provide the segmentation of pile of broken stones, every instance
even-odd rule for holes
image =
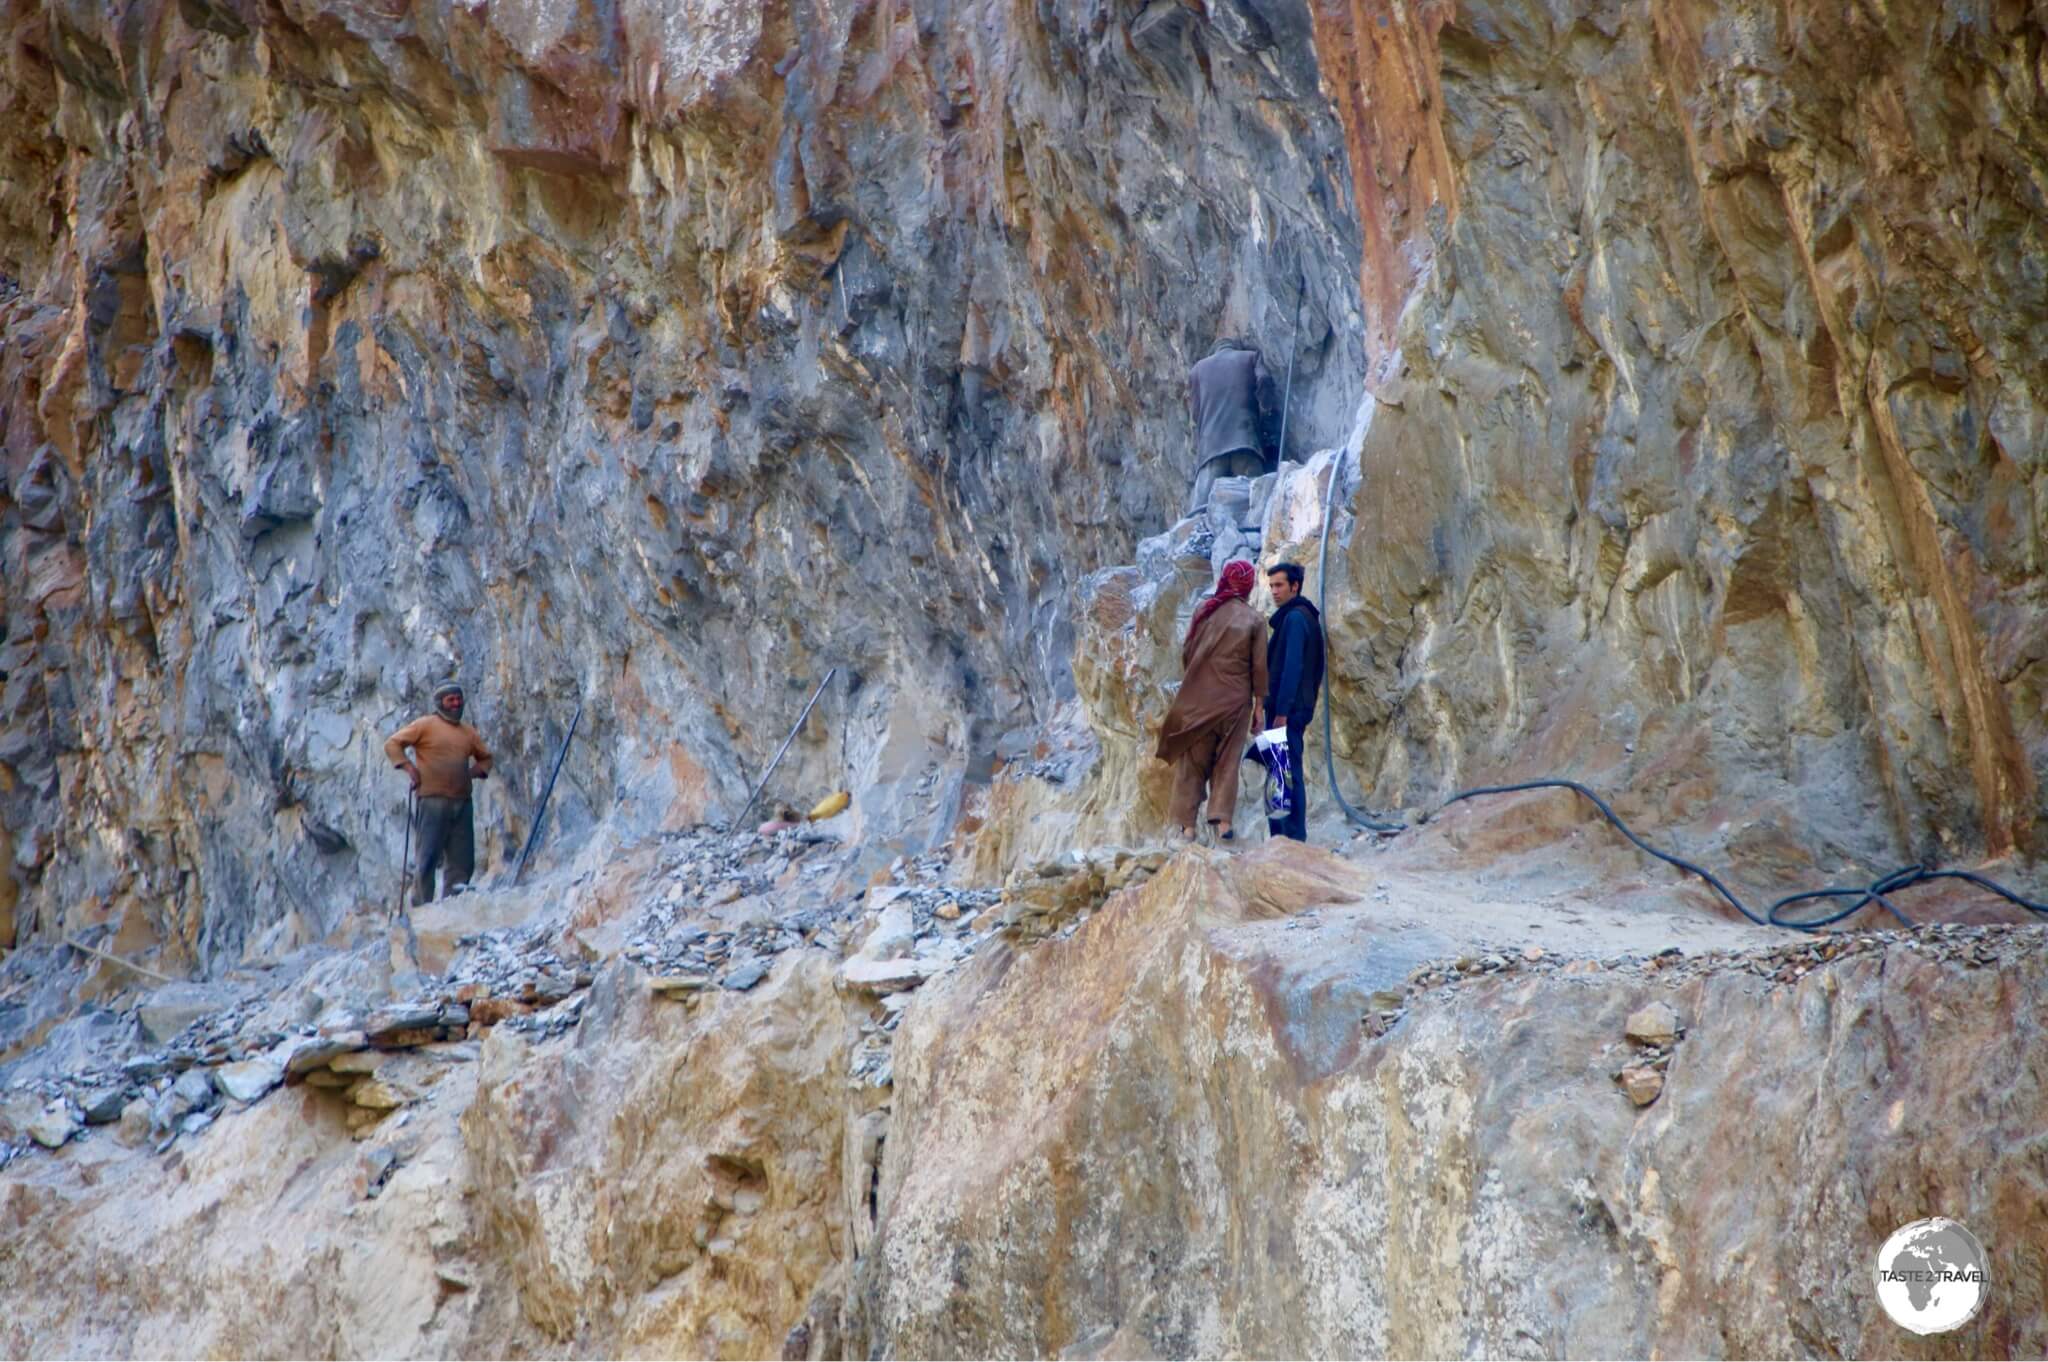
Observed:
[[[898,859],[867,888],[836,902],[804,892],[805,880],[823,879],[833,861],[806,862],[806,848],[822,841],[816,833],[788,830],[679,851],[667,872],[674,886],[640,915],[623,954],[648,972],[648,986],[658,994],[690,1004],[707,990],[749,991],[767,977],[777,955],[799,947],[823,949],[836,956],[857,938],[861,946],[839,967],[839,987],[874,1007],[850,1061],[849,1079],[855,1086],[887,1087],[893,1082],[889,1043],[914,989],[970,958],[993,937],[1000,922],[996,891],[955,888],[941,883],[950,863],[947,850]],[[693,900],[719,912],[759,901],[764,911],[735,913],[712,925],[693,920],[686,907]]]
[[[663,887],[633,924],[623,955],[654,976],[657,991],[678,995],[714,986],[748,992],[767,976],[775,956],[802,944],[836,947],[836,931],[857,912],[857,900],[835,903],[828,898],[834,873],[842,868],[837,838],[801,826],[772,833],[726,837],[704,828],[671,842],[659,873]]]
[[[166,1151],[182,1136],[198,1135],[223,1114],[249,1106],[280,1086],[301,1084],[330,1091],[346,1106],[348,1128],[362,1137],[436,1081],[449,1065],[472,1060],[483,1032],[500,1024],[547,1040],[575,1026],[594,975],[586,965],[563,959],[557,925],[541,922],[463,936],[445,976],[418,980],[409,997],[379,1005],[329,1008],[314,1021],[294,1023],[304,977],[292,974],[270,990],[184,982],[156,990],[120,1020],[145,1048],[116,1062],[91,1064],[60,1075],[36,1072],[13,1078],[0,1093],[0,1168],[33,1148],[55,1149],[108,1125],[121,1143]],[[760,837],[727,842],[714,828],[699,828],[681,839],[709,902],[730,901],[789,859],[750,860]],[[765,956],[796,941],[794,934],[739,934],[749,956]],[[826,839],[785,838],[784,847],[804,851]],[[712,954],[722,959],[729,946],[713,944]]]
[[[1003,931],[1015,940],[1029,941],[1069,935],[1114,893],[1150,879],[1165,863],[1170,853],[1162,848],[1130,848],[1113,846],[1052,858],[1014,872],[1007,880],[1001,897]]]
[[[766,978],[778,955],[804,945],[836,952],[875,906],[876,889],[834,897],[835,877],[848,866],[835,837],[797,827],[768,834],[684,841],[670,848],[660,874],[665,886],[634,921],[623,955],[649,973],[654,991],[680,998],[714,987],[736,992],[748,992]],[[897,880],[910,876],[933,880],[947,867],[945,853],[917,859],[898,858],[883,878]]]
[[[1650,955],[1599,959],[1562,957],[1536,946],[1427,963],[1411,971],[1405,988],[1377,992],[1361,1022],[1367,1037],[1377,1039],[1396,1028],[1414,997],[1429,991],[1444,998],[1459,987],[1495,977],[1532,973],[1654,978],[1665,984],[1718,973],[1739,973],[1761,980],[1766,989],[1794,985],[1814,970],[1851,958],[1897,947],[1914,952],[1930,960],[1970,968],[1998,967],[2040,947],[2044,929],[2036,924],[1927,923],[1909,930],[1849,930],[1795,938],[1783,945],[1761,949],[1729,949],[1690,953],[1674,946]],[[1634,1011],[1624,1025],[1625,1039],[1635,1048],[1631,1060],[1610,1074],[1623,1093],[1639,1108],[1654,1103],[1664,1090],[1665,1074],[1686,1031],[1681,1016],[1668,1004],[1657,1000]]]
[[[361,1136],[436,1080],[448,1065],[474,1059],[482,1032],[500,1023],[545,1038],[573,1027],[594,976],[557,953],[555,932],[536,924],[463,937],[446,976],[418,980],[409,997],[393,1001],[320,1004],[334,991],[363,996],[369,958],[384,953],[381,939],[344,954],[328,953],[313,969],[284,970],[266,981],[172,983],[152,992],[112,1021],[117,1035],[81,1066],[53,1074],[47,1062],[24,1062],[0,1092],[0,1169],[33,1148],[55,1149],[106,1126],[124,1144],[166,1151],[182,1136],[196,1136],[221,1116],[253,1104],[280,1086],[301,1084],[332,1091],[347,1107],[347,1127]]]
[[[840,986],[850,993],[874,1000],[876,1014],[865,1021],[849,1060],[849,1084],[885,1089],[893,1084],[892,1040],[914,989],[956,967],[997,938],[1015,945],[1068,937],[1115,892],[1150,878],[1168,859],[1166,850],[1111,847],[1044,861],[1011,874],[1001,892],[943,889],[931,883],[936,867],[917,865],[900,882],[869,890],[864,910],[872,914],[872,926],[859,948],[840,968]]]
[[[1408,991],[1447,990],[1495,976],[1535,973],[1574,975],[1601,974],[1656,978],[1664,982],[1737,971],[1776,985],[1794,984],[1817,968],[1853,957],[1897,947],[1918,952],[1930,959],[1972,967],[1995,966],[2039,948],[2044,928],[2032,923],[2004,924],[1927,923],[1911,929],[1841,930],[1789,938],[1780,946],[1687,952],[1674,946],[1650,955],[1627,955],[1601,959],[1561,956],[1536,946],[1426,963],[1409,973]]]
[[[349,1128],[362,1136],[436,1080],[448,1065],[472,1059],[483,1031],[502,1024],[545,1040],[574,1027],[593,976],[584,964],[563,959],[558,925],[542,922],[462,936],[446,976],[416,980],[407,997],[385,1003],[319,1004],[329,992],[314,975],[357,976],[338,992],[362,998],[368,965],[326,953],[313,967],[259,972],[238,982],[175,983],[156,990],[118,1015],[101,1013],[108,1034],[59,1073],[46,1055],[8,1066],[17,1072],[0,1090],[0,1168],[34,1148],[55,1149],[107,1126],[123,1144],[167,1150],[182,1136],[198,1135],[222,1115],[254,1103],[279,1086],[301,1084],[330,1091],[346,1106]],[[700,827],[672,838],[669,858],[692,872],[679,885],[715,903],[772,881],[792,861],[832,840],[813,833],[728,839],[715,827]],[[355,954],[376,957],[385,947],[377,940]]]
[[[480,1033],[498,1021],[555,1035],[572,1024],[592,975],[566,969],[548,953],[531,969],[484,971],[474,959],[414,998],[279,1032],[263,1026],[266,999],[253,998],[193,1021],[160,1049],[146,1050],[114,1065],[56,1077],[16,1077],[0,1095],[0,1168],[34,1145],[53,1150],[102,1126],[112,1126],[120,1143],[166,1151],[180,1138],[202,1132],[223,1114],[256,1103],[279,1086],[302,1083],[333,1091],[348,1107],[348,1129],[364,1133],[438,1077],[437,1067],[474,1059]],[[422,1074],[393,1060],[414,1052],[432,1062]]]
[[[865,906],[873,921],[858,950],[840,966],[839,985],[848,993],[873,1005],[849,1058],[848,1082],[855,1087],[890,1087],[893,1083],[892,1039],[915,989],[967,961],[994,938],[1000,915],[993,909],[999,896],[987,890],[947,890],[914,881],[870,888]]]
[[[116,1019],[133,1053],[51,1074],[47,1062],[23,1066],[0,1092],[0,1168],[34,1148],[55,1149],[109,1126],[120,1143],[163,1151],[282,1086],[301,1085],[330,1092],[346,1108],[348,1129],[363,1139],[456,1064],[475,1059],[483,1032],[501,1024],[544,1039],[564,1034],[578,1021],[595,962],[565,959],[562,924],[545,920],[463,936],[445,976],[416,980],[406,999],[374,1005],[332,1006],[307,1021],[304,972],[257,984],[176,984],[157,990]],[[668,836],[655,889],[631,925],[622,954],[649,973],[655,991],[685,998],[709,986],[744,992],[764,979],[778,954],[802,946],[840,953],[865,930],[863,949],[842,966],[842,986],[879,1006],[852,1075],[857,1082],[889,1083],[886,1044],[911,989],[971,956],[1002,924],[994,891],[944,887],[948,852],[900,858],[865,891],[834,897],[834,874],[851,862],[836,839],[807,828],[733,836],[709,825]]]
[[[1684,1030],[1680,1016],[1668,1003],[1656,1001],[1639,1008],[1629,1016],[1624,1026],[1625,1038],[1639,1050],[1635,1061],[1620,1068],[1611,1075],[1638,1108],[1652,1104],[1663,1091],[1665,1073]]]

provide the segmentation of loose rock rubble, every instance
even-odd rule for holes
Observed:
[[[453,986],[451,1001],[468,1009],[470,1021],[485,1027],[508,1021],[526,1030],[532,1017],[590,986],[593,976],[589,969],[566,962],[558,952],[555,932],[541,925],[471,934],[457,939],[458,952],[451,964],[446,983]]]
[[[689,1005],[715,991],[746,992],[768,978],[781,954],[813,948],[840,958],[839,985],[853,1003],[871,1009],[849,1063],[849,1079],[855,1086],[887,1088],[893,1081],[889,1044],[914,989],[970,958],[996,934],[999,892],[947,885],[951,853],[944,849],[897,859],[862,888],[845,885],[858,851],[815,829],[796,827],[729,835],[713,826],[670,836],[659,866],[656,891],[631,921],[621,955],[646,973],[650,990]]]
[[[120,1032],[120,1058],[65,1074],[16,1076],[0,1096],[0,1166],[33,1144],[53,1149],[107,1125],[124,1144],[149,1143],[160,1152],[289,1083],[330,1090],[352,1106],[349,1125],[360,1133],[405,1103],[413,1088],[379,1072],[384,1056],[415,1050],[433,1052],[442,1063],[466,1057],[462,1045],[501,1021],[545,1038],[572,1027],[593,974],[564,962],[545,927],[465,937],[448,976],[425,982],[412,997],[372,1007],[327,1004],[315,971],[283,971],[266,981],[171,985],[143,997]],[[327,976],[345,975],[346,956],[325,961]],[[145,1049],[173,1021],[180,1026],[167,1042]],[[295,1021],[310,1005],[322,1009],[317,1021]],[[215,1009],[195,1016],[191,1010],[210,997]]]
[[[1672,1054],[1684,1030],[1680,1015],[1667,1002],[1655,1001],[1638,1009],[1629,1016],[1624,1026],[1624,1036],[1640,1050],[1639,1061],[1624,1066],[1611,1075],[1638,1108],[1651,1104],[1661,1095]]]
[[[943,867],[929,859],[891,867],[893,883],[869,889],[862,911],[873,916],[858,950],[840,967],[840,986],[851,997],[868,1005],[871,1014],[862,1021],[860,1038],[849,1056],[848,1081],[855,1088],[886,1088],[893,1085],[892,1039],[916,988],[967,961],[994,938],[996,892],[945,888],[931,882]]]
[[[1431,962],[1409,973],[1409,991],[1455,988],[1491,976],[1514,974],[1620,974],[1674,981],[1737,970],[1776,985],[1794,984],[1817,967],[1855,956],[1899,946],[1924,953],[1931,959],[1978,967],[1997,966],[2036,948],[2041,929],[2031,924],[1929,924],[1909,931],[1886,929],[1789,938],[1785,945],[1758,949],[1687,952],[1675,946],[1651,955],[1607,958],[1570,958],[1535,948]]]
[[[836,943],[828,929],[849,920],[858,907],[851,897],[836,905],[824,902],[824,887],[844,865],[838,838],[805,827],[729,836],[712,827],[701,827],[674,841],[664,855],[661,875],[666,888],[636,919],[623,954],[654,976],[657,990],[679,996],[716,985],[743,992],[765,978],[775,955],[814,940]],[[778,916],[765,900],[772,893],[781,912]]]
[[[409,997],[365,1009],[326,1004],[317,1021],[297,1020],[308,1004],[292,997],[304,971],[236,982],[172,985],[145,995],[101,1029],[126,1042],[95,1041],[94,1060],[70,1073],[18,1072],[0,1092],[0,1168],[33,1149],[55,1149],[104,1129],[124,1143],[164,1149],[282,1086],[302,1084],[334,1093],[359,1137],[408,1103],[434,1069],[390,1063],[409,1054],[442,1066],[469,1058],[484,1030],[505,1024],[541,1041],[573,1029],[594,976],[592,964],[568,958],[558,926],[535,923],[463,936],[445,976],[424,982]],[[807,828],[735,836],[704,827],[669,840],[657,889],[632,924],[623,955],[648,972],[653,989],[673,997],[758,987],[783,952],[806,946],[846,954],[839,976],[845,993],[873,1009],[848,1063],[851,1083],[886,1088],[893,1082],[890,1042],[916,989],[966,960],[998,934],[1018,945],[1068,935],[1117,891],[1150,878],[1168,859],[1161,849],[1112,847],[1038,863],[1012,874],[1001,892],[947,886],[945,852],[897,860],[868,887],[830,898],[826,890],[851,859],[835,838]],[[1672,981],[1734,969],[1779,987],[1833,961],[1897,945],[1970,966],[1992,966],[2034,946],[2030,927],[1941,925],[1913,930],[1854,932],[1796,939],[1769,950],[1685,953],[1674,948],[1644,957],[1569,959],[1532,946],[1429,963],[1412,972],[1405,987],[1375,993],[1361,1023],[1370,1038],[1397,1027],[1417,996],[1513,974],[1628,975]],[[1683,1025],[1669,1006],[1654,1002],[1631,1017],[1627,1032],[1639,1055],[1612,1076],[1638,1106],[1656,1101]]]
[[[701,829],[670,850],[663,869],[670,887],[637,917],[623,954],[648,972],[650,989],[686,1001],[710,990],[747,991],[767,977],[778,955],[803,946],[839,952],[858,938],[861,948],[841,966],[840,981],[852,994],[886,998],[910,989],[968,957],[988,932],[974,930],[978,918],[998,897],[993,891],[952,889],[939,883],[951,859],[945,850],[897,860],[867,888],[829,901],[812,888],[844,865],[837,840],[813,831],[796,829],[730,838]],[[874,1039],[854,1059],[854,1078],[887,1086],[886,1039]],[[900,1014],[900,1002],[869,1026],[870,1038],[887,1037]]]
[[[1569,958],[1534,947],[1430,962],[1411,971],[1404,988],[1376,993],[1361,1025],[1369,1038],[1382,1037],[1395,1027],[1418,996],[1427,993],[1447,998],[1453,990],[1490,978],[1524,974],[1648,977],[1670,982],[1734,971],[1763,980],[1772,987],[1794,984],[1816,968],[1859,955],[1900,946],[1926,954],[1928,958],[1973,967],[1997,967],[2037,948],[2042,929],[2030,924],[1931,924],[1908,931],[1886,929],[1794,938],[1782,946],[1763,949],[1686,952],[1674,946],[1647,956],[1626,956],[1609,959]],[[1669,1047],[1683,1034],[1681,1029],[1662,1039],[1648,1034],[1659,1026],[1679,1027],[1675,1012],[1656,1003],[1630,1019],[1630,1039],[1642,1044]],[[1648,1066],[1660,1075],[1655,1086],[1638,1074],[1632,1085],[1617,1072],[1616,1079],[1645,1105],[1661,1090],[1662,1061]],[[1634,1034],[1639,1018],[1646,1034]],[[1650,1058],[1668,1058],[1668,1048]]]

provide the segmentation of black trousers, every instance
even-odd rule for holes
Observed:
[[[424,795],[418,799],[418,858],[414,902],[418,906],[434,900],[436,870],[442,871],[441,897],[468,883],[474,868],[473,806],[470,798],[457,799]]]
[[[1287,723],[1287,740],[1289,756],[1289,791],[1291,799],[1291,812],[1283,819],[1268,819],[1269,834],[1274,837],[1284,837],[1306,842],[1306,812],[1304,740],[1308,720],[1290,718]]]

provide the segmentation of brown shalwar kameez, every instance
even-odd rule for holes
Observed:
[[[1266,650],[1268,628],[1265,620],[1242,599],[1225,601],[1183,645],[1184,676],[1179,693],[1162,723],[1157,756],[1175,763],[1175,780],[1170,812],[1174,826],[1193,827],[1206,790],[1210,823],[1232,819],[1237,795],[1238,767],[1248,735],[1248,721],[1255,698],[1264,695],[1268,685]]]

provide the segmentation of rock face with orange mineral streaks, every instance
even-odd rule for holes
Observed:
[[[1772,875],[1849,854],[1892,864],[2041,852],[2037,793],[2048,752],[2038,660],[2048,642],[2039,545],[2045,372],[2037,337],[2048,311],[2038,159],[2048,140],[2036,21],[1934,2],[1884,10],[1659,1],[1546,10],[1517,3],[1316,6],[1319,43],[1346,131],[1367,231],[1366,309],[1393,338],[1369,366],[1376,396],[1331,621],[1341,751],[1382,804],[1424,804],[1483,775],[1567,771],[1630,792],[1636,815],[1685,826]]]
[[[1311,847],[1162,848],[1164,769],[1147,757],[1195,600],[1232,555],[1315,562],[1334,505],[1325,608],[1338,768],[1354,799],[1414,815],[1465,785],[1565,774],[1756,898],[1920,862],[1980,863],[2038,896],[2046,611],[2041,563],[2048,114],[2039,17],[1945,0],[1762,9],[1717,0],[875,3],[0,0],[0,1352],[114,1355],[1857,1355],[1903,1351],[1864,1286],[1877,1245],[1909,1220],[1952,1214],[1985,1240],[1994,1288],[1955,1352],[2040,1355],[2041,927],[1982,924],[1782,942],[1635,852],[1562,793],[1462,805],[1385,847],[1345,840],[1311,738]],[[404,802],[378,745],[451,672],[500,760],[478,804],[479,884],[395,922]],[[1186,518],[1185,371],[1223,332],[1295,368],[1285,465]],[[819,677],[840,671],[761,796],[760,811],[850,799],[815,825],[726,832]],[[502,882],[576,704],[585,706],[528,878]],[[1920,916],[1992,915],[1950,882],[1899,898]]]
[[[841,670],[764,796],[809,808],[824,791],[851,790],[849,828],[892,856],[943,840],[1007,734],[1032,729],[1069,693],[1070,587],[1173,518],[1192,471],[1183,374],[1222,332],[1250,337],[1279,374],[1296,339],[1292,448],[1332,444],[1352,422],[1365,364],[1354,283],[1360,247],[1338,116],[1322,93],[1308,12],[949,4],[182,3],[7,3],[0,71],[0,540],[6,583],[0,665],[0,924],[27,943],[108,924],[124,952],[176,971],[321,938],[349,911],[396,895],[404,792],[375,749],[451,673],[503,764],[478,807],[484,865],[515,856],[570,710],[588,705],[551,806],[546,856],[731,816],[818,679]]]
[[[1380,810],[1428,811],[1456,789],[1553,774],[1583,780],[1619,798],[1622,815],[1781,892],[1819,882],[1840,868],[2037,856],[2045,844],[2036,809],[2048,748],[2040,659],[2048,649],[2039,506],[2048,381],[2038,341],[2048,308],[2037,163],[2048,141],[2034,21],[1933,3],[1884,11],[1662,3],[1593,5],[1558,11],[1489,0],[1467,5],[1316,4],[1314,14],[1323,81],[1342,120],[1366,248],[1361,267],[1369,394],[1346,449],[1252,487],[1253,536],[1184,521],[1082,581],[1075,609],[1076,728],[1103,753],[1083,780],[1001,782],[973,806],[992,866],[1043,855],[1064,838],[1157,835],[1167,776],[1145,753],[1175,681],[1187,613],[1227,554],[1307,562],[1329,640],[1335,749],[1350,796]],[[1325,843],[1344,831],[1311,741],[1311,808]],[[1315,576],[1325,502],[1337,498],[1329,582]]]

